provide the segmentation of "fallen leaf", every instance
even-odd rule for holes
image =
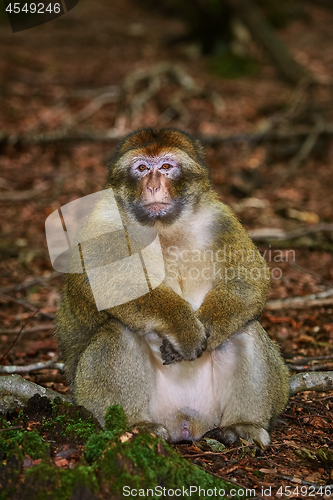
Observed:
[[[277,473],[277,469],[275,468],[268,469],[264,468],[260,468],[259,471],[265,474],[275,474]]]
[[[120,441],[123,443],[128,441],[133,437],[133,433],[127,432],[125,433],[120,437]]]
[[[207,443],[214,452],[220,452],[226,449],[225,445],[224,445],[220,442],[214,439],[206,438],[204,438]]]
[[[54,460],[55,465],[58,467],[68,467],[68,460],[60,457],[56,457]]]
[[[34,460],[27,454],[26,456],[25,454],[25,459],[24,459],[22,467],[23,467],[23,471],[24,471],[29,468],[39,465],[41,461],[41,459]]]

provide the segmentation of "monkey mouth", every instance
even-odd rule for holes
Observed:
[[[152,203],[144,204],[144,208],[149,214],[154,215],[162,215],[166,213],[167,213],[171,206],[171,203],[155,202]]]
[[[146,225],[153,225],[159,221],[165,224],[172,224],[179,216],[182,210],[182,204],[177,200],[173,200],[170,202],[155,202],[143,204],[137,203],[132,208],[134,215],[139,223]]]

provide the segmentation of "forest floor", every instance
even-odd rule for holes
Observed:
[[[0,27],[0,91],[0,202],[2,239],[0,245],[0,353],[1,365],[23,366],[54,359],[57,353],[53,322],[63,284],[62,278],[54,273],[48,255],[44,227],[46,217],[66,203],[101,189],[106,179],[106,164],[115,147],[115,140],[97,140],[94,135],[108,130],[120,137],[130,130],[145,126],[175,126],[206,139],[206,158],[215,188],[222,200],[232,206],[248,231],[266,228],[288,232],[303,228],[310,231],[302,237],[280,245],[272,240],[257,243],[272,268],[272,283],[269,299],[281,299],[321,292],[332,287],[333,277],[332,251],[333,241],[332,231],[310,232],[312,227],[333,221],[333,195],[332,191],[333,141],[329,134],[316,134],[318,123],[331,123],[333,116],[332,84],[333,78],[333,12],[307,4],[308,19],[291,21],[279,34],[296,58],[323,82],[313,86],[301,85],[294,89],[281,81],[273,68],[259,52],[258,74],[237,79],[220,78],[212,70],[212,59],[199,54],[195,45],[169,45],[166,40],[185,31],[182,22],[153,9],[146,9],[129,0],[101,1],[83,2],[62,18],[39,27],[13,34],[4,18]],[[236,447],[215,453],[199,444],[175,446],[179,451],[207,471],[262,493],[262,498],[330,498],[319,487],[333,483],[333,392],[305,392],[293,397],[272,432],[272,446],[261,455],[246,447]],[[277,311],[267,310],[263,316],[263,324],[268,333],[281,347],[283,355],[293,370],[333,370],[333,304],[296,310],[292,306]],[[171,71],[179,64],[195,83],[196,90],[185,88],[184,79],[161,77],[160,88],[140,104],[134,98],[147,88],[148,69],[163,61],[169,62]],[[69,395],[64,375],[56,369],[25,373],[24,378]],[[247,134],[277,131],[287,132],[284,140],[251,139]],[[140,70],[146,77],[125,92],[124,79]],[[306,139],[313,138],[313,146],[301,162],[298,156]],[[244,140],[234,139],[209,142],[208,138],[245,134]],[[62,138],[42,141],[40,135],[60,132]],[[305,136],[292,134],[301,127],[307,127]],[[69,467],[70,460],[57,461],[58,466]],[[81,130],[90,136],[86,139],[77,138]],[[102,94],[105,101],[103,105],[95,98]],[[72,462],[80,461],[80,454],[73,455]],[[60,443],[53,456],[62,450]]]

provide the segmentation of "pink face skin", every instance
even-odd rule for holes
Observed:
[[[140,184],[141,190],[142,207],[146,211],[147,215],[153,217],[162,216],[168,212],[172,207],[172,197],[170,192],[171,188],[171,181],[179,176],[181,169],[174,155],[167,154],[163,154],[156,157],[138,157],[134,159],[131,169],[131,173],[132,177],[136,178]]]

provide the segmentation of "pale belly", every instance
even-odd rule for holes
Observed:
[[[219,348],[211,352],[204,352],[201,357],[193,361],[176,362],[166,366],[163,365],[158,349],[159,341],[151,333],[149,343],[152,351],[155,376],[155,384],[150,398],[149,415],[152,421],[164,425],[167,429],[173,441],[198,439],[206,432],[219,426],[221,422],[223,412],[231,394],[232,380],[234,376],[236,353],[232,342],[227,341]]]

